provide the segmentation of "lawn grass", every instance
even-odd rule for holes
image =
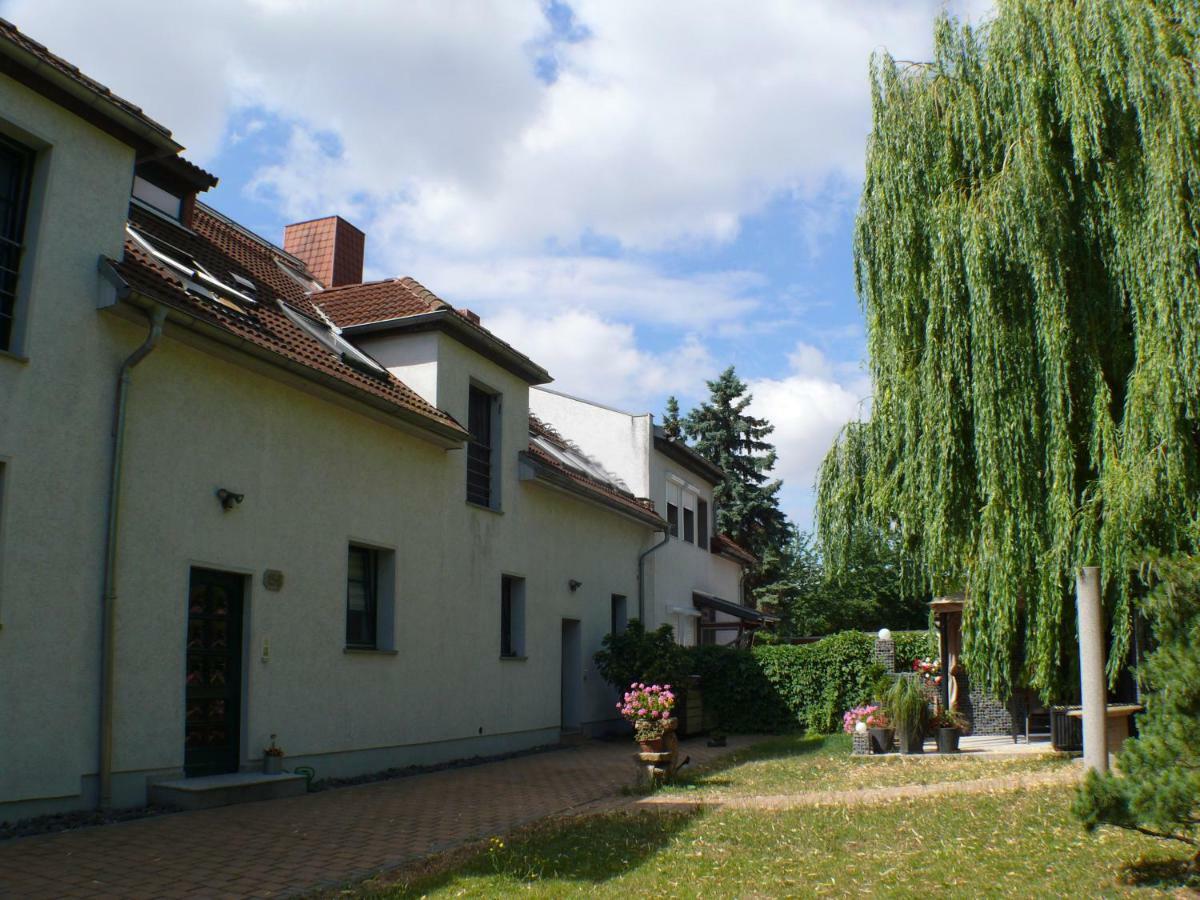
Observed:
[[[826,808],[776,812],[753,810],[617,813],[545,823],[456,861],[451,870],[389,885],[366,883],[355,894],[370,897],[496,897],[512,895],[554,897],[586,894],[603,897],[846,896],[868,894],[893,897],[1170,896],[1181,888],[1181,862],[1188,853],[1132,833],[1113,831],[1087,836],[1069,815],[1071,789],[1059,786],[989,795],[933,797],[852,809]]]
[[[726,797],[786,794],[820,790],[852,790],[869,788],[954,782],[1028,774],[1059,769],[1071,763],[1067,758],[1051,756],[984,757],[967,754],[948,756],[931,754],[909,757],[893,754],[883,757],[852,757],[850,735],[781,736],[742,749],[718,761],[714,767],[692,771],[684,768],[675,784],[663,790],[668,793],[685,793],[702,797]]]
[[[537,898],[589,894],[604,897],[662,896],[683,897],[801,896],[978,897],[1177,895],[1183,883],[1187,851],[1123,830],[1087,835],[1068,812],[1074,788],[1059,784],[970,795],[949,794],[858,806],[799,807],[785,810],[675,807],[554,820],[428,861],[421,866],[357,886],[337,896],[404,898],[426,896],[500,897],[517,893]],[[994,758],[864,759],[850,757],[847,736],[775,738],[738,751],[665,790],[666,794],[709,799],[970,780],[1048,770],[1070,764],[1058,758]]]

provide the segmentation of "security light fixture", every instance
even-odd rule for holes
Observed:
[[[244,498],[244,494],[236,493],[224,488],[220,488],[216,491],[216,495],[224,510],[229,511],[241,503]]]
[[[568,583],[569,589],[573,594],[583,583],[574,579],[570,579]]]

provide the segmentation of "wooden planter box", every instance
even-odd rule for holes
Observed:
[[[712,725],[705,722],[703,699],[703,693],[700,687],[698,677],[692,677],[683,689],[676,705],[675,714],[679,722],[677,733],[682,737],[696,736],[707,732]]]

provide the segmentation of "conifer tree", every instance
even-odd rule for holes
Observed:
[[[1138,720],[1139,736],[1127,740],[1119,755],[1120,774],[1091,772],[1081,787],[1073,809],[1090,831],[1106,824],[1184,843],[1193,849],[1192,870],[1200,866],[1200,655],[1196,649],[1200,644],[1200,557],[1179,557],[1152,564],[1152,576],[1158,583],[1141,604],[1158,643],[1138,672],[1146,689],[1145,711]]]
[[[765,420],[751,416],[747,411],[752,397],[732,366],[708,383],[710,398],[688,414],[684,426],[695,450],[726,473],[726,481],[715,489],[714,498],[717,508],[717,528],[765,561],[779,557],[777,550],[790,536],[786,517],[779,507],[778,493],[782,484],[768,476],[776,461],[775,448],[766,440],[775,428]],[[771,581],[777,574],[760,569],[750,580],[750,588]]]
[[[679,441],[683,439],[683,423],[681,419],[679,406],[676,396],[668,397],[662,426],[667,439]]]

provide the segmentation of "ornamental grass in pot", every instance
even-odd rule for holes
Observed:
[[[923,745],[924,733],[929,714],[927,702],[917,678],[901,675],[895,681],[885,696],[885,704],[896,729],[901,754],[923,753]]]
[[[939,753],[950,754],[959,752],[959,739],[967,724],[965,718],[955,708],[944,708],[938,710],[931,720],[930,727],[935,731]]]
[[[663,685],[634,682],[616,705],[623,717],[633,725],[636,738],[643,752],[655,753],[664,752],[664,736],[675,729],[676,721],[672,716],[676,698],[669,684]]]

